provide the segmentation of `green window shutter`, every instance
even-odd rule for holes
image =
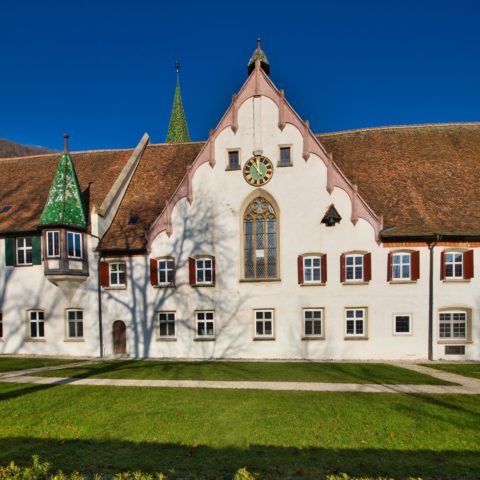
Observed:
[[[33,236],[32,239],[32,261],[33,265],[41,265],[41,236]]]
[[[8,266],[14,266],[14,238],[12,237],[6,237],[5,240],[5,265]]]

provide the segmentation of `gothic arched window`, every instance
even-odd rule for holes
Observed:
[[[273,206],[264,197],[257,197],[248,205],[245,211],[243,220],[244,224],[243,232],[244,236],[244,273],[246,279],[273,279],[278,277],[277,244],[277,217]]]

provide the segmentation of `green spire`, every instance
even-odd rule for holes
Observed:
[[[177,74],[177,80],[172,110],[166,141],[168,143],[178,143],[191,141],[190,140],[186,119],[182,101],[179,78],[180,63],[177,61],[175,66]]]
[[[80,228],[86,228],[86,218],[78,182],[73,163],[69,153],[67,141],[69,135],[64,135],[65,141],[65,145],[64,152],[60,159],[39,223],[39,225],[55,225],[68,226]]]

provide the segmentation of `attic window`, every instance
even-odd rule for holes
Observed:
[[[12,207],[11,205],[7,205],[5,206],[1,209],[0,213],[4,213],[9,211]]]
[[[139,220],[139,216],[136,214],[132,214],[129,219],[128,222],[129,225],[133,225],[137,224]]]

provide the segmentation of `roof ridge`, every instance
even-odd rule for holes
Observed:
[[[473,125],[480,126],[480,122],[445,122],[441,123],[436,123],[414,124],[395,125],[387,126],[365,127],[366,128],[351,129],[334,132],[315,133],[314,136],[330,136],[346,134],[353,133],[357,133],[366,131],[379,130],[393,130],[397,129],[420,128],[437,127],[456,126],[460,126]]]
[[[0,161],[11,160],[27,159],[32,158],[43,157],[55,155],[55,156],[62,155],[62,151],[54,151],[52,152],[39,154],[22,156],[12,157],[0,157]],[[115,152],[119,152],[133,150],[135,149],[132,146],[131,148],[113,149],[105,149],[72,151],[71,150],[70,155],[83,154],[92,153]]]
[[[179,142],[172,143],[168,142],[155,143],[151,143],[146,147],[151,146],[166,146],[181,145],[196,144],[200,144],[205,143],[209,140],[201,140],[197,141]]]

